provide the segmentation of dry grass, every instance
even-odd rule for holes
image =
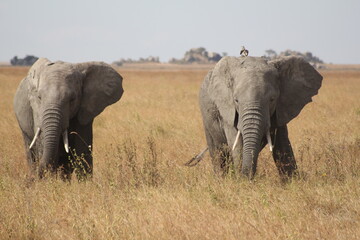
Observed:
[[[94,177],[92,181],[79,183],[75,180],[68,184],[53,178],[31,183],[27,182],[27,169],[21,136],[12,109],[12,101],[15,90],[20,80],[27,72],[27,68],[1,67],[0,72],[0,87],[1,91],[0,108],[2,119],[0,123],[0,239],[360,239],[360,71],[323,71],[324,81],[319,94],[289,126],[290,135],[302,177],[284,185],[280,183],[276,169],[269,153],[265,151],[260,155],[258,173],[254,182],[231,179],[218,179],[213,175],[209,157],[193,168],[183,167],[184,163],[205,146],[205,142],[198,105],[198,89],[206,71],[202,70],[120,70],[123,76],[125,93],[122,100],[105,110],[95,121],[94,132]]]

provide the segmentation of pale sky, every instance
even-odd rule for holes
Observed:
[[[327,63],[348,64],[360,64],[360,0],[251,0],[247,1],[231,0],[97,0],[0,0],[0,61],[8,61],[15,55],[21,58],[28,54],[48,58],[53,61],[60,60],[71,62],[96,61],[104,61],[110,63],[121,58],[130,58],[137,59],[141,57],[158,56],[163,63],[172,57],[181,58],[188,49],[196,47],[204,47],[209,51],[238,56],[242,45],[246,46],[252,56],[262,56],[268,48],[279,52],[289,49],[303,52],[309,51]]]

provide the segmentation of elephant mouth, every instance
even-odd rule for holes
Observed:
[[[69,154],[69,148],[68,133],[67,129],[62,133],[63,141],[64,148],[67,154],[68,152]],[[29,149],[32,149],[34,146],[36,142],[39,137],[41,130],[39,126],[36,131],[35,135],[32,141],[29,146]]]

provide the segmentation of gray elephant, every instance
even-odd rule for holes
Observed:
[[[14,110],[23,135],[28,163],[34,174],[37,168],[39,177],[43,177],[45,172],[53,172],[60,168],[62,176],[69,177],[73,171],[73,165],[70,160],[75,150],[77,156],[81,156],[84,161],[84,174],[91,175],[93,166],[91,150],[93,142],[93,131],[92,127],[94,118],[103,111],[105,107],[118,101],[123,93],[122,78],[110,65],[100,62],[90,62],[75,64],[63,62],[51,62],[45,58],[40,58],[30,69],[27,75],[21,82],[16,92],[14,100]]]
[[[228,173],[230,163],[232,163],[236,174],[252,178],[256,171],[258,155],[265,145],[269,144],[276,165],[281,176],[286,178],[292,175],[297,168],[293,152],[288,136],[287,123],[298,115],[304,106],[311,101],[312,96],[317,94],[322,82],[322,77],[311,65],[301,58],[293,57],[286,57],[271,61],[258,57],[223,57],[207,75],[202,84],[200,92],[200,105],[208,148],[211,156],[215,172],[221,175]]]

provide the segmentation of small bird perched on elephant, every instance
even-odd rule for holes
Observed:
[[[102,62],[90,62],[74,64],[59,61],[52,62],[45,58],[39,58],[30,69],[26,77],[21,81],[14,98],[14,110],[23,136],[28,163],[33,174],[37,172],[40,178],[44,176],[46,172],[54,172],[59,169],[64,177],[69,179],[74,168],[70,160],[75,153],[83,159],[84,174],[92,176],[93,168],[93,161],[91,151],[93,140],[93,119],[108,106],[118,101],[123,94],[122,81],[123,77],[109,65]]]
[[[207,144],[210,152],[215,173],[223,175],[228,172],[230,163],[234,165],[234,170],[238,175],[253,178],[256,171],[258,155],[265,145],[269,144],[276,165],[281,176],[285,178],[291,177],[297,168],[295,159],[288,135],[287,124],[298,115],[304,106],[311,101],[312,96],[317,94],[322,82],[322,76],[306,61],[297,57],[285,57],[270,61],[260,57],[240,56],[242,57],[223,57],[205,77],[200,90],[199,100]]]
[[[246,50],[244,46],[242,46],[242,48],[240,52],[240,56],[248,56],[249,52],[247,49]]]

